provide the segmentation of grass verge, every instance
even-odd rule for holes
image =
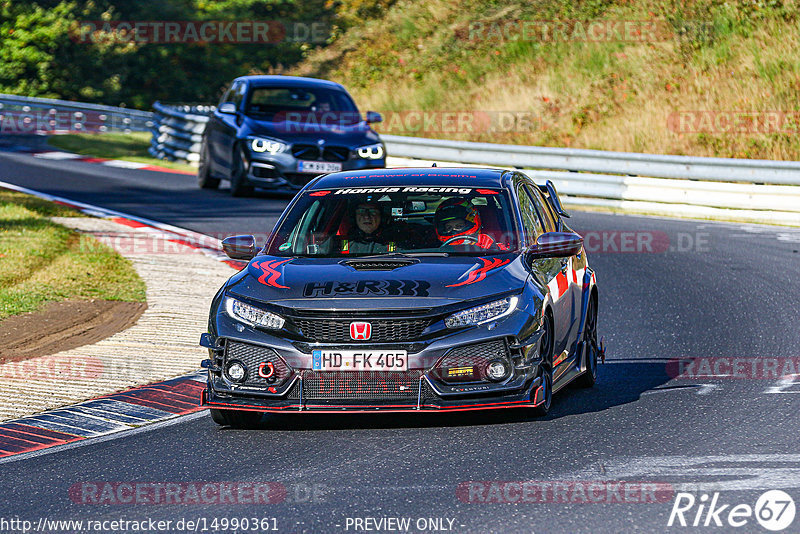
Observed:
[[[51,146],[66,151],[99,158],[116,159],[153,165],[194,173],[197,169],[189,164],[158,159],[151,156],[148,151],[150,144],[151,134],[147,132],[133,132],[129,134],[115,133],[93,134],[74,134],[51,136],[48,141]]]
[[[33,197],[14,192],[0,190],[0,320],[9,316],[39,310],[46,302],[70,299],[98,299],[115,301],[144,302],[146,288],[130,261],[88,235],[83,235],[50,221],[47,217],[60,216],[77,216],[73,210]]]

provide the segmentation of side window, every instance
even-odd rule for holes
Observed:
[[[536,210],[530,196],[525,190],[524,184],[518,188],[517,194],[519,201],[521,214],[526,235],[526,241],[530,244],[534,243],[536,239],[543,231],[542,226],[537,215]]]
[[[549,203],[537,188],[530,188],[529,191],[534,199],[538,211],[542,219],[547,232],[553,232],[557,231],[558,223],[557,225],[558,220]]]
[[[241,104],[244,98],[245,88],[246,88],[245,84],[240,82],[231,90],[232,96],[232,101],[236,106],[237,110],[241,110]]]

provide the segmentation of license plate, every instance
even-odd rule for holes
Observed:
[[[302,161],[298,161],[297,168],[298,172],[303,173],[320,173],[337,172],[342,170],[342,164],[337,162],[306,161],[300,160]]]
[[[406,371],[408,367],[408,359],[406,350],[312,350],[312,369],[320,371]]]

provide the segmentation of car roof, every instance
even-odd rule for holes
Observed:
[[[486,187],[500,188],[505,187],[510,171],[501,169],[456,167],[426,167],[422,168],[408,168],[374,169],[337,172],[322,176],[309,187],[313,190],[342,188],[347,187],[384,186],[419,186],[424,185]]]
[[[294,76],[270,75],[250,75],[236,78],[234,81],[243,81],[253,86],[263,86],[278,85],[288,87],[325,87],[335,89],[344,90],[343,85],[331,81],[319,79]]]

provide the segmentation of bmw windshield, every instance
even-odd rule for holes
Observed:
[[[305,192],[295,203],[269,242],[267,254],[288,257],[345,257],[396,254],[419,254],[476,255],[497,254],[516,251],[519,241],[512,206],[506,190],[447,186],[395,186],[346,188]]]

